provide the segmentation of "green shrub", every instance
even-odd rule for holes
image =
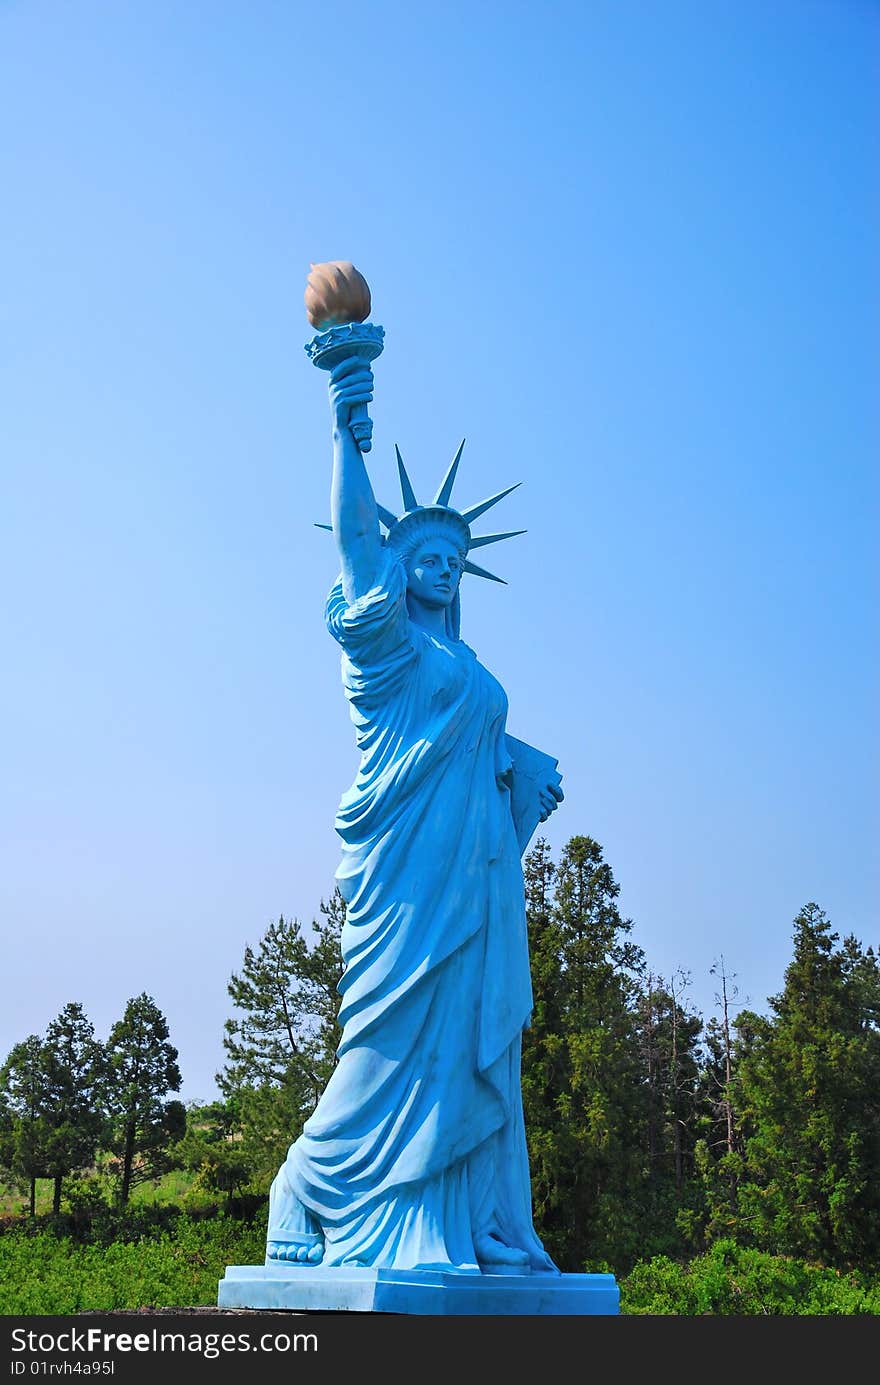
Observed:
[[[163,1222],[129,1213],[125,1224],[116,1227],[126,1238],[82,1243],[69,1234],[20,1225],[0,1235],[0,1314],[37,1316],[151,1307],[197,1307],[217,1304],[217,1285],[228,1264],[262,1264],[265,1245],[265,1207],[262,1216],[250,1223],[215,1213],[207,1218],[178,1213]],[[637,1265],[621,1283],[621,1312],[639,1315],[880,1315],[880,1277],[854,1272],[844,1273],[738,1246],[730,1240],[717,1242],[709,1252],[684,1265],[662,1255]],[[109,1235],[110,1226],[91,1229]]]
[[[191,1307],[217,1304],[217,1285],[228,1264],[262,1263],[265,1251],[265,1227],[219,1216],[201,1221],[180,1214],[169,1228],[142,1239],[82,1245],[69,1236],[58,1237],[50,1231],[11,1230],[0,1237],[0,1315],[53,1315],[149,1307]]]
[[[629,1314],[664,1315],[835,1315],[880,1314],[880,1278],[853,1271],[843,1272],[739,1246],[731,1240],[717,1241],[707,1253],[683,1265],[663,1256],[638,1264],[621,1283],[621,1312]]]

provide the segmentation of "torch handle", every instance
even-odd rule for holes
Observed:
[[[317,335],[305,348],[313,364],[319,368],[330,371],[335,364],[347,357],[356,356],[365,362],[371,362],[382,353],[384,341],[384,329],[380,326],[365,322],[339,325]],[[353,404],[350,411],[350,427],[361,454],[367,454],[372,448],[372,422],[365,402]]]
[[[350,412],[349,426],[359,449],[362,454],[367,454],[372,449],[372,433],[373,423],[369,416],[366,403],[361,402],[352,405]]]

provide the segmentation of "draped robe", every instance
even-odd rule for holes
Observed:
[[[520,1084],[520,1043],[532,1005],[522,869],[510,804],[511,763],[505,743],[507,700],[503,688],[462,641],[431,634],[407,616],[405,570],[399,558],[386,550],[374,587],[349,605],[338,580],[326,602],[327,627],[342,647],[342,675],[362,760],[354,783],[341,799],[335,825],[343,845],[337,880],[346,903],[338,1062],[316,1109],[292,1147],[273,1187],[269,1237],[298,1203],[325,1242],[324,1264],[479,1271],[474,1240],[489,1233],[528,1253],[533,1270],[555,1271],[534,1231]]]

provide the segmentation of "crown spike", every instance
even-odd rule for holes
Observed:
[[[500,578],[488,571],[469,561],[465,561],[463,565],[463,571],[492,581],[506,585],[505,579]]]
[[[469,548],[472,549],[484,546],[528,532],[525,530],[500,533],[496,533],[474,538],[471,539]]]
[[[436,505],[448,506],[459,463],[465,443],[465,439],[463,439],[432,503]]]
[[[332,532],[332,525],[314,522],[314,527],[317,527],[327,531]]]
[[[513,485],[492,496],[484,501],[461,512],[465,522],[469,524],[487,510],[509,494],[522,483],[514,483]]]
[[[409,512],[419,507],[411,482],[407,473],[397,444],[395,444],[395,450],[400,480],[404,508],[404,512]]]

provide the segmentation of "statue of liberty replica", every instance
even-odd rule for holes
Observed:
[[[372,443],[373,362],[383,349],[384,329],[367,322],[371,297],[365,280],[349,262],[312,265],[306,292],[307,313],[318,333],[306,348],[313,363],[328,373],[332,420],[331,525],[341,571],[326,600],[325,622],[341,649],[342,680],[361,758],[356,778],[341,799],[334,825],[343,845],[337,880],[345,905],[338,1061],[328,1084],[271,1186],[265,1267],[231,1267],[220,1285],[221,1306],[351,1309],[419,1313],[617,1313],[618,1294],[613,1275],[561,1275],[534,1229],[520,1081],[521,1038],[532,1004],[521,855],[538,824],[563,798],[556,759],[508,735],[506,692],[461,637],[461,584],[465,575],[501,581],[471,559],[474,550],[514,536],[513,532],[474,535],[471,525],[515,487],[459,510],[453,503],[461,446],[431,502],[420,504],[399,452],[400,514],[377,503],[364,459]]]

